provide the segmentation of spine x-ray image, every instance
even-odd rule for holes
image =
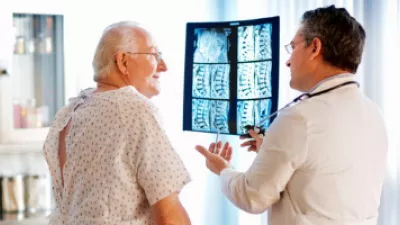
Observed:
[[[193,84],[192,95],[195,97],[209,98],[210,96],[210,72],[209,65],[199,64],[194,64],[193,67]]]
[[[260,60],[271,59],[272,57],[271,42],[272,28],[271,24],[263,24],[261,25],[255,25],[254,27],[255,47],[255,60]]]
[[[242,64],[238,64],[237,85],[238,94],[237,95],[238,99],[245,99],[254,98],[254,90],[255,92],[254,85],[254,74],[255,70],[254,63],[240,63]]]
[[[254,102],[251,100],[247,101],[238,101],[237,108],[237,133],[240,134],[244,134],[246,131],[247,130],[243,128],[247,125],[254,125],[255,118],[253,117],[255,116],[254,111]]]
[[[219,129],[221,133],[229,133],[228,121],[229,105],[229,101],[219,100],[192,99],[192,129],[199,131],[210,131],[215,132]]]
[[[193,130],[202,131],[210,131],[210,102],[209,100],[199,99],[193,99],[192,102],[192,128]]]
[[[193,80],[192,93],[193,97],[203,98],[222,99],[229,99],[230,89],[229,75],[230,71],[230,64],[193,64]]]
[[[271,59],[272,55],[271,44],[271,40],[272,28],[271,24],[260,24],[262,25],[248,26],[244,26],[238,27],[238,62],[256,61],[261,60]]]
[[[262,100],[258,100],[254,101],[255,117],[255,124],[258,124],[267,117],[271,114],[271,108],[272,104],[270,99],[264,99]],[[269,119],[265,121],[259,126],[264,129],[268,127],[270,123],[270,121]]]
[[[257,125],[268,116],[271,114],[271,108],[272,104],[270,99],[264,99],[258,100],[239,101],[237,107],[237,131],[239,134],[243,134],[247,132],[244,127],[247,125]],[[269,119],[260,124],[260,127],[266,129],[269,125]]]
[[[220,131],[220,133],[229,133],[228,121],[229,105],[229,101],[211,101],[211,131],[214,132]]]
[[[218,99],[229,99],[230,91],[230,84],[229,80],[230,76],[229,77],[230,71],[230,65],[222,64],[213,64],[215,65],[210,65],[211,75],[212,82],[211,83],[212,87],[211,90],[211,98]]]
[[[193,62],[196,63],[228,63],[229,40],[228,37],[231,33],[231,29],[227,28],[220,29],[216,28],[209,28],[211,29],[203,28],[198,28],[194,30],[195,34],[195,41],[194,46],[195,48]]]
[[[261,24],[263,25],[247,26],[238,27],[238,61],[239,61],[237,74],[238,80],[238,91],[237,95],[239,100],[240,99],[263,98],[271,96],[271,77],[272,61],[258,61],[261,60],[270,60],[271,56],[271,31],[272,27],[271,24]],[[257,61],[255,62],[243,63],[247,61]]]
[[[241,62],[246,61],[250,61],[254,60],[254,33],[253,26],[244,26],[242,27],[238,27],[238,61]]]
[[[270,97],[272,93],[271,86],[271,79],[272,61],[266,61],[264,62],[246,63],[242,63],[238,64],[238,75],[237,73],[238,81],[237,83],[238,87],[238,99],[242,99],[263,98]]]
[[[243,127],[247,125],[258,125],[267,130],[274,117],[265,121],[261,121],[271,115],[271,110],[277,110],[279,87],[279,17],[253,19],[244,21],[234,21],[196,22],[187,24],[185,62],[183,130],[199,132],[228,134],[237,135],[245,134],[247,130]]]
[[[264,62],[259,62],[255,63],[255,83],[254,88],[255,86],[254,92],[255,90],[254,97],[256,98],[260,98],[269,97],[272,95],[271,84],[271,78],[272,62],[270,61],[266,61]]]

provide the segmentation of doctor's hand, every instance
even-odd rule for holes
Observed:
[[[239,146],[243,147],[247,147],[248,145],[248,152],[252,152],[250,151],[257,152],[257,154],[263,141],[263,136],[257,133],[252,129],[251,128],[248,132],[251,137],[251,139],[244,142]],[[249,139],[249,138],[244,136],[240,136],[240,139],[243,140]]]
[[[198,145],[194,148],[203,155],[206,159],[206,165],[209,170],[218,175],[220,175],[221,171],[225,169],[230,167],[229,163],[231,159],[232,153],[232,147],[228,144],[230,143],[226,142],[221,150],[222,143],[218,141],[215,154],[214,151],[215,143],[210,144],[209,148],[207,150],[205,147]]]

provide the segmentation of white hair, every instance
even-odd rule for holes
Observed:
[[[115,58],[114,58],[117,53],[123,51],[130,51],[136,42],[137,36],[134,28],[140,27],[137,22],[127,21],[122,21],[110,25],[104,30],[101,38],[96,48],[92,63],[92,65],[94,72],[94,76],[93,80],[97,82],[101,78],[108,75],[112,70]]]

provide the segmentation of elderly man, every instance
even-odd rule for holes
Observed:
[[[110,225],[135,224],[139,225],[190,224],[190,220],[178,197],[180,191],[190,180],[189,174],[165,134],[156,108],[149,99],[160,93],[160,74],[168,69],[154,40],[148,32],[133,22],[119,22],[108,27],[104,32],[98,45],[93,59],[94,79],[97,83],[97,88],[84,90],[65,107],[58,112],[44,145],[44,153],[53,178],[54,193],[57,209],[50,217],[50,224],[59,225]]]
[[[385,126],[380,112],[376,105],[366,98],[359,88],[354,76],[361,61],[365,38],[364,28],[344,9],[331,6],[304,12],[301,25],[294,38],[285,48],[291,56],[287,62],[291,72],[290,87],[305,93],[304,99],[297,104],[282,111],[266,132],[263,141],[252,129],[250,133],[255,140],[246,141],[242,145],[258,152],[254,162],[245,173],[238,172],[229,166],[230,148],[227,143],[219,155],[220,142],[217,153],[212,153],[214,143],[208,151],[202,146],[195,146],[207,159],[207,167],[220,176],[223,192],[236,206],[250,213],[263,213],[272,205],[269,225],[376,225],[382,185],[384,177],[388,143]]]

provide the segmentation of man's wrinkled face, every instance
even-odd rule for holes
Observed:
[[[147,97],[150,98],[159,94],[161,89],[159,80],[162,72],[167,71],[167,66],[162,58],[160,53],[154,40],[148,32],[142,29],[137,31],[137,41],[134,47],[133,45],[130,52],[125,52],[126,56],[126,71],[123,71],[127,77],[128,83],[133,86],[141,93]]]

